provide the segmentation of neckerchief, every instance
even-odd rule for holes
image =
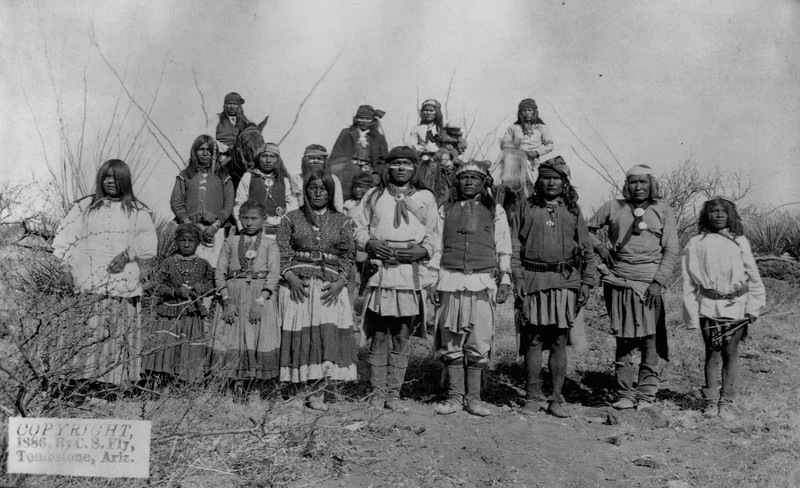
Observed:
[[[369,131],[369,129],[365,130],[358,129],[359,131],[359,136],[358,143],[362,148],[366,148],[368,145],[367,135]]]
[[[389,183],[387,189],[390,195],[394,197],[396,205],[393,224],[395,229],[400,227],[401,220],[407,224],[409,223],[409,218],[408,214],[409,208],[409,204],[406,199],[416,193],[416,189],[410,183],[403,187],[399,187],[393,184]]]
[[[527,123],[523,122],[521,125],[522,130],[523,134],[529,136],[533,134],[534,124],[532,123]]]

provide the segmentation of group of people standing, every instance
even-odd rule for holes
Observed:
[[[567,346],[586,344],[582,310],[600,279],[616,344],[615,370],[619,394],[615,409],[651,407],[658,389],[658,358],[668,359],[663,293],[681,253],[672,209],[663,203],[651,168],[637,164],[626,173],[622,199],[605,203],[588,221],[583,216],[569,166],[561,156],[546,158],[554,144],[532,98],[519,103],[517,119],[500,141],[503,154],[496,163],[461,159],[467,145],[459,127],[444,122],[439,102],[426,99],[408,145],[388,149],[378,120],[385,114],[364,104],[339,136],[329,157],[326,147],[314,143],[305,148],[300,176],[289,176],[276,144],[265,143],[256,151],[254,165],[234,186],[225,156],[243,115],[239,94],[227,95],[216,138],[201,134],[192,145],[187,167],[178,175],[170,200],[176,223],[175,253],[161,261],[150,289],[158,299],[151,322],[142,328],[140,263],[156,255],[156,231],[148,210],[134,195],[129,167],[120,160],[108,160],[98,170],[94,195],[78,201],[62,225],[52,247],[64,264],[63,280],[79,292],[103,296],[86,327],[95,328],[94,345],[74,360],[82,366],[81,377],[124,387],[147,377],[194,382],[210,374],[227,379],[239,395],[277,381],[306,387],[306,406],[327,411],[324,392],[328,382],[357,380],[357,347],[369,343],[367,360],[374,407],[402,411],[400,392],[408,369],[411,335],[427,336],[428,302],[434,303],[435,343],[448,377],[447,399],[433,409],[442,416],[463,410],[482,417],[492,410],[481,398],[481,384],[491,356],[497,305],[514,296],[519,352],[526,366],[526,398],[522,414],[544,410],[557,417],[567,417],[562,391],[567,369]],[[684,295],[687,323],[701,326],[707,347],[705,399],[707,415],[729,413],[735,390],[737,344],[764,303],[764,290],[732,200],[717,196],[704,205],[697,235],[683,252]],[[363,319],[357,345],[351,297],[354,293],[363,296]],[[549,350],[550,385],[541,384],[543,349]],[[641,353],[637,382],[633,352]],[[722,401],[719,388],[720,359],[723,363]]]

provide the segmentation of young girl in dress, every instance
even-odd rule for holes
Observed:
[[[278,145],[271,143],[266,143],[259,148],[256,154],[256,168],[244,174],[237,189],[233,214],[240,232],[242,228],[240,218],[240,208],[247,201],[251,199],[264,203],[267,213],[264,228],[264,234],[274,239],[281,220],[286,213],[299,207],[296,194],[299,190],[294,188],[292,181],[281,157]]]
[[[272,380],[278,375],[278,358],[280,342],[280,321],[275,293],[280,273],[280,257],[278,247],[274,240],[263,236],[263,231],[266,209],[263,203],[251,200],[242,205],[240,209],[241,235],[230,235],[222,250],[216,269],[215,276],[223,306],[218,307],[214,322],[215,326],[210,345],[210,365],[214,373],[230,380],[236,394],[244,395],[260,380]]]
[[[704,398],[703,414],[707,417],[721,416],[729,419],[733,414],[733,403],[736,396],[736,381],[738,373],[738,344],[746,337],[748,325],[756,321],[760,310],[766,301],[765,289],[734,203],[731,199],[723,196],[715,196],[703,205],[698,224],[699,234],[691,239],[683,251],[682,270],[684,297],[684,316],[686,324],[690,329],[700,327],[705,345],[705,387],[701,390]],[[720,369],[723,386],[720,393]]]
[[[202,240],[202,233],[196,225],[188,223],[179,226],[175,232],[175,238],[177,253],[166,258],[161,264],[156,279],[156,294],[161,301],[156,307],[157,320],[152,325],[152,353],[144,359],[143,368],[150,377],[158,377],[162,380],[178,379],[187,382],[193,382],[203,377],[206,352],[206,341],[203,321],[207,313],[201,298],[213,289],[214,269],[205,259],[198,257],[195,253]]]
[[[588,301],[590,289],[596,282],[592,245],[585,220],[577,203],[578,195],[570,183],[570,170],[560,156],[547,161],[541,165],[532,196],[520,204],[515,215],[511,217],[512,227],[512,256],[511,263],[515,292],[518,302],[517,326],[520,337],[520,354],[524,355],[527,375],[526,390],[527,398],[522,414],[535,414],[546,400],[548,413],[557,417],[569,417],[563,406],[564,399],[562,391],[567,369],[567,347],[570,337],[580,337],[584,327],[580,310]],[[544,398],[540,376],[544,348],[549,349],[548,367],[551,375],[551,394]]]

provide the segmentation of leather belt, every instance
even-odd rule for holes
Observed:
[[[703,287],[699,287],[699,291],[702,296],[706,298],[717,300],[732,300],[736,298],[740,297],[748,293],[749,289],[748,285],[746,283],[743,287],[738,290],[731,293],[726,294],[720,293],[715,290],[709,289]]]

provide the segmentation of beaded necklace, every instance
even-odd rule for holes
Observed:
[[[263,232],[259,232],[256,236],[243,236],[239,239],[238,246],[238,255],[242,273],[243,272],[251,272],[257,254],[257,250],[259,249]]]

